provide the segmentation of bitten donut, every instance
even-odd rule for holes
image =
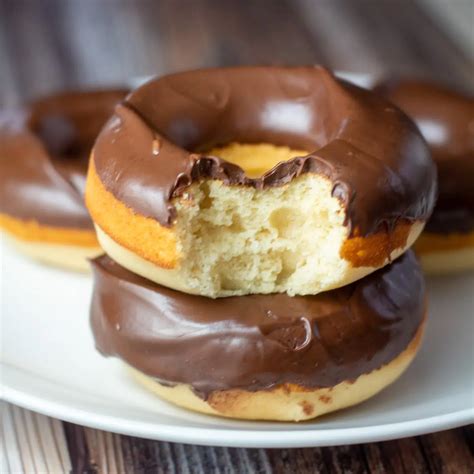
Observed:
[[[435,169],[425,143],[414,124],[402,112],[375,94],[338,79],[321,67],[246,67],[185,72],[153,80],[129,94],[100,134],[93,150],[86,189],[86,203],[98,230],[99,240],[107,254],[126,268],[153,281],[181,291],[213,297],[284,292],[291,294],[313,294],[350,283],[381,267],[402,254],[417,238],[432,210],[436,188]]]
[[[423,268],[430,273],[444,273],[463,270],[474,269],[474,98],[438,84],[415,80],[389,81],[378,86],[377,90],[404,110],[416,123],[430,146],[435,163],[438,169],[439,197],[434,211],[415,247],[420,256]]]
[[[215,299],[178,292],[153,283],[125,269],[105,255],[93,261],[95,284],[91,308],[91,321],[97,349],[106,356],[117,356],[131,367],[137,378],[160,397],[188,409],[232,418],[299,421],[313,418],[366,400],[394,381],[412,361],[421,343],[425,311],[425,292],[423,276],[413,253],[409,251],[393,263],[350,285],[315,296],[251,295]]]
[[[89,155],[94,141],[101,128],[113,112],[115,104],[125,96],[126,90],[97,91],[61,93],[36,101],[21,109],[0,111],[0,228],[11,242],[21,251],[44,262],[82,271],[88,268],[86,258],[98,255],[101,251],[95,235],[93,224],[83,202],[83,198]]]

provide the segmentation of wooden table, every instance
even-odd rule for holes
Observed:
[[[335,69],[384,75],[395,74],[414,74],[434,77],[463,86],[472,85],[473,69],[469,59],[419,3],[409,0],[254,0],[168,0],[164,1],[82,0],[0,0],[0,105],[14,105],[23,100],[62,88],[124,82],[127,78],[206,66],[245,64],[305,64],[322,63]],[[28,451],[28,462],[46,457],[45,439],[50,440],[55,450],[55,465],[78,472],[129,473],[208,472],[407,472],[472,473],[474,469],[474,430],[472,426],[429,435],[380,443],[329,448],[287,449],[238,449],[201,447],[152,441],[117,435],[61,422],[6,405],[3,443],[12,453],[15,446]],[[18,430],[26,431],[33,422],[43,428],[43,441],[31,440],[27,446],[18,441]],[[462,8],[471,15],[472,0],[443,0],[453,8]]]

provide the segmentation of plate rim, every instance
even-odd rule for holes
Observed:
[[[239,429],[223,427],[215,428],[192,426],[181,426],[132,420],[118,416],[101,413],[91,409],[91,403],[87,401],[83,402],[89,409],[68,405],[64,400],[56,400],[44,393],[37,395],[16,386],[7,376],[2,376],[1,398],[22,407],[65,421],[88,427],[121,434],[162,441],[209,446],[249,448],[296,448],[347,445],[383,441],[421,435],[438,431],[455,428],[474,423],[474,407],[430,417],[400,422],[350,428],[342,428],[320,429],[316,427],[305,430],[267,430]],[[20,372],[27,372],[0,361],[0,374],[5,369]]]

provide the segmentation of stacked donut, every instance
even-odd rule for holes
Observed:
[[[47,263],[78,270],[85,270],[90,268],[86,258],[98,255],[101,251],[95,235],[93,224],[84,205],[83,199],[89,155],[95,138],[114,109],[115,104],[125,96],[126,90],[103,90],[59,93],[36,101],[20,109],[2,110],[0,114],[0,228],[6,236],[21,252]]]
[[[93,260],[95,286],[91,309],[92,329],[100,353],[121,358],[148,388],[177,405],[210,414],[247,419],[304,420],[366,400],[396,379],[412,361],[420,345],[426,309],[424,279],[410,247],[422,230],[433,209],[436,191],[436,173],[427,146],[413,122],[400,110],[373,93],[338,79],[321,67],[246,67],[186,72],[154,79],[133,92],[118,106],[93,147],[86,187],[86,204],[95,225],[100,244],[108,255]]]

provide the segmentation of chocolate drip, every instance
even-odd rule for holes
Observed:
[[[405,349],[414,336],[422,321],[425,309],[425,288],[422,274],[413,253],[409,251],[389,266],[345,287],[314,296],[289,296],[285,294],[254,295],[214,299],[178,292],[155,284],[132,273],[105,256],[93,261],[95,284],[91,310],[91,323],[98,350],[106,356],[117,356],[139,370],[166,383],[187,383],[203,397],[216,390],[239,388],[253,391],[270,388],[279,384],[292,383],[307,387],[330,387],[345,380],[354,380],[362,374],[370,372],[391,361]]]

